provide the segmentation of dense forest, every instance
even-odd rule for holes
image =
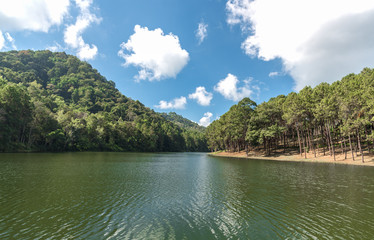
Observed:
[[[182,134],[185,144],[187,150],[191,152],[205,152],[209,151],[207,144],[207,142],[205,136],[205,127],[201,126],[194,122],[182,116],[175,113],[175,112],[172,112],[168,113],[161,113],[161,117],[162,116],[167,120],[175,124],[184,130]]]
[[[168,115],[157,113],[140,103],[124,96],[115,87],[115,82],[107,80],[102,76],[86,62],[81,61],[74,56],[63,53],[53,53],[49,51],[28,51],[20,51],[0,52],[0,151],[6,152],[13,151],[207,151],[207,146],[204,134],[204,128],[194,126],[192,122],[174,113]]]
[[[205,129],[205,127],[201,126],[194,122],[188,119],[183,117],[184,116],[179,115],[174,112],[169,112],[171,113],[161,113],[162,116],[166,119],[176,124],[180,127],[182,128],[191,130],[195,130],[199,132],[203,132]]]
[[[346,159],[348,154],[354,160],[358,158],[364,162],[364,153],[370,153],[374,148],[374,69],[364,68],[360,74],[350,74],[332,84],[322,83],[314,88],[307,86],[298,93],[292,92],[286,96],[280,95],[258,105],[247,97],[235,105],[218,120],[214,121],[206,130],[206,136],[210,150],[241,151],[261,150],[268,155],[272,153],[295,149],[306,158],[309,151],[314,157],[328,154],[335,159],[336,153],[343,154]]]

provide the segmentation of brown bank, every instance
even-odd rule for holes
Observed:
[[[345,157],[345,154],[336,154],[335,162],[333,157],[326,153],[326,155],[317,155],[315,158],[313,153],[308,153],[306,158],[295,151],[296,152],[281,153],[283,152],[276,153],[266,157],[263,153],[259,152],[250,152],[247,157],[246,151],[234,152],[230,152],[220,151],[218,152],[213,152],[208,154],[212,156],[225,157],[239,158],[248,159],[256,159],[280,161],[301,162],[327,163],[344,164],[363,166],[374,166],[374,154],[365,154],[365,162],[362,162],[360,156],[354,156],[354,161],[350,154],[347,154],[347,157]]]

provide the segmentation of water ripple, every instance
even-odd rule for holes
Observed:
[[[371,169],[345,166],[281,163],[210,158],[203,154],[139,154],[103,153],[92,155],[87,153],[65,155],[51,159],[43,159],[48,156],[39,155],[31,162],[23,155],[15,155],[17,159],[0,161],[0,239],[370,239],[374,234],[371,222],[374,218],[374,175]]]

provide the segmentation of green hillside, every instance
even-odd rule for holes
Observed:
[[[193,130],[173,123],[139,102],[126,97],[117,90],[113,81],[108,81],[86,62],[81,61],[74,56],[63,53],[53,53],[49,51],[26,51],[0,52],[0,151],[124,151],[203,151],[207,150],[204,136],[199,129]]]
[[[175,124],[181,128],[185,130],[183,134],[185,140],[186,148],[190,151],[208,151],[208,149],[205,136],[205,131],[206,127],[200,126],[196,123],[182,116],[175,113],[176,112],[171,112],[169,113],[161,113],[162,116],[167,120]]]
[[[205,131],[206,128],[202,126],[201,126],[194,122],[188,119],[183,117],[184,116],[179,115],[174,112],[170,112],[168,113],[161,113],[162,116],[166,119],[174,123],[180,127],[183,128],[193,130],[201,131]]]

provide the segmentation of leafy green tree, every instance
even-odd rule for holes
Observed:
[[[11,83],[2,86],[0,90],[0,120],[2,123],[0,128],[0,132],[1,150],[9,149],[13,151],[19,148],[24,149],[28,139],[28,135],[29,125],[32,120],[32,105],[30,101],[30,97],[27,92],[22,86]]]

